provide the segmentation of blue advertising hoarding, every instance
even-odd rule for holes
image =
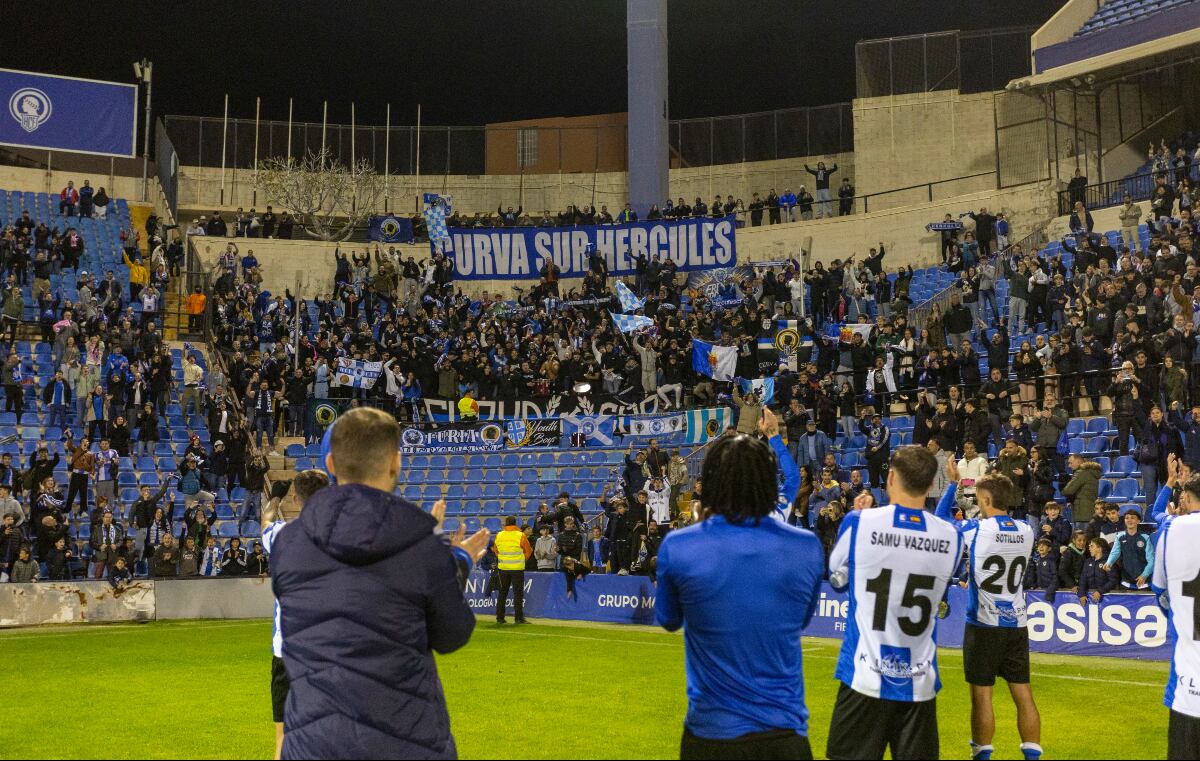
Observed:
[[[136,156],[138,88],[133,85],[4,69],[0,69],[0,106],[7,108],[0,116],[0,144],[37,149],[129,157]]]
[[[547,259],[553,259],[559,269],[561,278],[582,277],[587,270],[590,250],[604,254],[610,276],[634,275],[637,257],[655,258],[661,255],[674,262],[679,271],[697,271],[731,267],[736,264],[735,217],[720,218],[701,218],[681,220],[663,220],[617,224],[546,228],[448,229],[448,238],[431,242],[431,248],[444,252],[453,261],[457,280],[529,279],[536,276]]]
[[[1043,593],[1027,594],[1031,651],[1035,652],[1159,660],[1170,660],[1172,647],[1166,615],[1157,605],[1153,594],[1109,594],[1098,604],[1079,605],[1079,599],[1068,593],[1058,593],[1053,603],[1047,602]],[[531,617],[616,623],[654,624],[655,586],[648,577],[593,574],[576,582],[576,597],[567,599],[565,576],[561,573],[525,573],[524,613]],[[848,597],[823,583],[815,614],[805,635],[841,639],[845,632]],[[953,584],[946,597],[951,609],[947,618],[937,622],[937,638],[940,646],[962,648],[967,591]],[[485,595],[487,575],[475,570],[467,582],[466,601],[476,613],[495,613],[495,595]]]

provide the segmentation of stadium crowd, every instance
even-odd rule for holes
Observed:
[[[583,282],[568,288],[551,262],[527,292],[466,294],[456,286],[452,262],[439,252],[419,263],[383,249],[335,253],[335,281],[311,303],[263,290],[259,262],[231,240],[217,264],[211,300],[213,339],[226,361],[205,373],[187,359],[182,384],[173,384],[154,322],[126,307],[120,286],[108,285],[105,297],[121,305],[108,320],[105,311],[60,302],[45,319],[72,323],[51,333],[63,374],[41,394],[48,422],[59,422],[75,408],[113,450],[161,437],[162,413],[174,390],[186,409],[204,414],[212,444],[196,444],[178,464],[187,507],[180,553],[197,555],[201,574],[233,561],[235,574],[253,552],[208,541],[216,485],[245,488],[239,519],[253,517],[262,480],[247,467],[275,450],[277,434],[320,438],[304,411],[309,398],[341,398],[388,409],[406,424],[423,424],[423,399],[539,400],[570,392],[579,382],[629,403],[657,397],[659,407],[731,405],[738,409],[737,431],[753,432],[764,401],[696,370],[690,361],[693,337],[738,347],[737,378],[771,377],[791,452],[803,476],[790,519],[814,528],[829,548],[848,505],[864,490],[881,500],[890,448],[899,442],[924,444],[977,479],[996,469],[1018,484],[1009,500],[1015,513],[1045,524],[1052,551],[1075,552],[1074,528],[1111,543],[1125,515],[1167,478],[1170,456],[1189,466],[1200,464],[1197,321],[1199,299],[1195,220],[1175,196],[1171,207],[1152,209],[1147,246],[1139,238],[1137,205],[1126,203],[1129,234],[1118,243],[1096,232],[1086,210],[1071,220],[1076,234],[1058,249],[1028,250],[1012,243],[1004,215],[972,211],[973,231],[944,231],[944,267],[957,276],[944,308],[934,302],[923,325],[909,321],[911,268],[886,269],[884,246],[802,271],[798,262],[755,269],[744,277],[697,289],[667,261],[640,260],[628,288],[645,303],[634,311],[653,320],[653,329],[628,336],[607,315],[623,307],[602,255],[592,254]],[[698,487],[669,477],[669,461],[631,454],[621,478],[622,494],[606,495],[604,525],[587,526],[567,493],[530,520],[531,566],[570,557],[619,572],[645,572],[657,538],[689,517],[678,498]],[[795,368],[759,358],[758,337],[776,320],[794,320],[813,345]],[[336,386],[332,370],[341,357],[386,363],[385,379],[368,389]],[[133,543],[134,563],[158,551],[164,531],[152,531],[158,495],[148,494]],[[1071,450],[1071,418],[1104,414],[1094,451]],[[55,506],[54,490],[36,478],[19,492],[29,506]],[[55,544],[40,515],[29,515],[39,561]],[[1099,492],[1114,474],[1137,476],[1133,488],[1117,483],[1115,502]],[[96,481],[106,480],[84,459],[79,469]],[[964,509],[971,509],[972,489],[967,482],[960,491]],[[94,414],[77,399],[105,398]],[[22,475],[52,456],[33,454]],[[81,344],[86,352],[73,368],[71,347]],[[236,229],[251,238],[253,215]],[[23,394],[12,394],[9,403],[20,412]],[[75,457],[70,440],[56,457]],[[261,223],[258,235],[279,233]],[[122,543],[95,548],[117,553]]]

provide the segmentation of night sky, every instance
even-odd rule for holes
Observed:
[[[98,4],[44,2],[26,5],[0,29],[4,67],[127,82],[133,81],[131,62],[144,56],[155,62],[154,114],[222,115],[224,93],[230,92],[231,116],[253,117],[255,96],[263,98],[263,118],[286,119],[288,96],[294,97],[296,120],[320,120],[322,99],[330,100],[330,121],[349,122],[349,101],[355,101],[358,123],[383,124],[385,105],[391,102],[393,124],[413,124],[418,101],[427,125],[475,125],[504,120],[624,111],[626,102],[625,0],[490,0],[427,2],[390,1],[194,2],[123,0]],[[923,0],[919,2],[831,0],[736,2],[732,0],[670,0],[670,116],[675,119],[844,102],[854,97],[854,44],[861,40],[934,31],[1040,25],[1061,7],[1063,0]]]

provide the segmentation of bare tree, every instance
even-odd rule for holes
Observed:
[[[384,192],[384,179],[376,173],[370,162],[365,159],[348,168],[330,154],[327,148],[320,151],[309,151],[302,159],[274,157],[261,161],[258,168],[256,184],[269,200],[292,214],[310,237],[326,241],[345,240],[375,212]]]

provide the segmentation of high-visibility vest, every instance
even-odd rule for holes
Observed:
[[[495,540],[495,546],[497,554],[499,570],[507,570],[512,571],[525,569],[526,559],[522,546],[522,541],[524,534],[520,531],[510,531],[506,530],[498,533]]]

